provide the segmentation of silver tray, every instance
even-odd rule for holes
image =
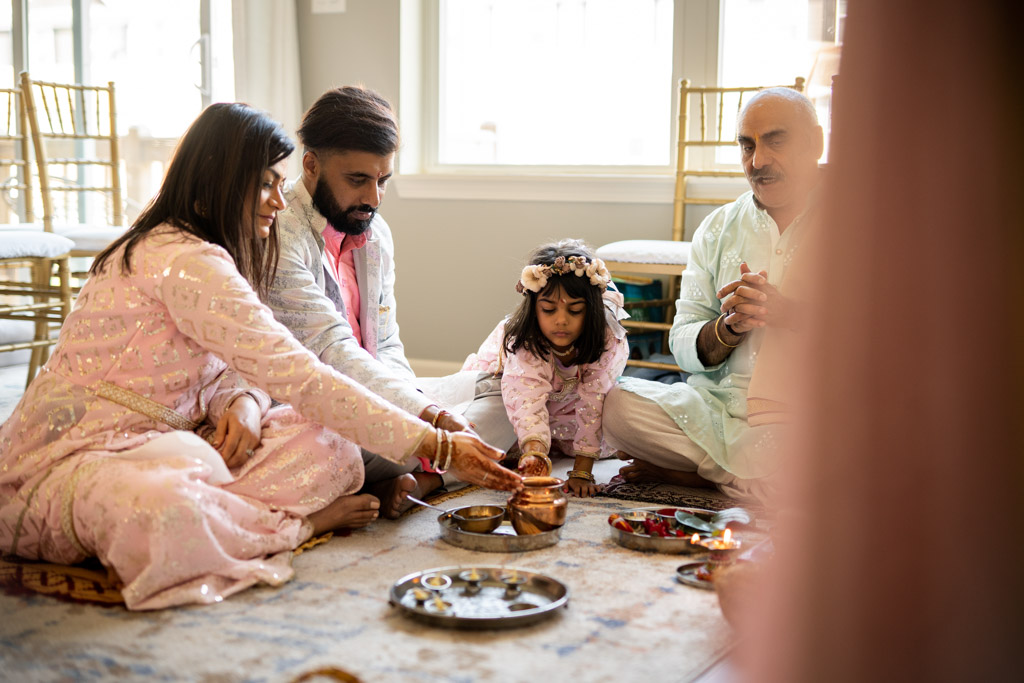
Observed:
[[[546,532],[519,536],[511,525],[507,509],[501,525],[493,532],[485,534],[462,531],[451,517],[454,510],[441,514],[438,518],[441,530],[441,538],[452,545],[471,550],[487,552],[520,552],[534,550],[556,544],[560,539],[561,527]]]
[[[610,533],[615,542],[624,547],[634,550],[675,554],[695,554],[708,552],[703,546],[691,544],[689,536],[681,537],[662,537],[633,533],[616,528],[609,523]],[[662,510],[681,510],[699,517],[710,518],[716,512],[708,509],[673,506],[658,506],[656,507],[633,508],[617,513],[623,516],[635,512],[653,513]]]
[[[569,589],[561,582],[539,573],[518,568],[494,566],[456,566],[431,569],[407,575],[399,580],[391,587],[389,602],[408,616],[430,625],[462,629],[498,629],[524,626],[552,616],[558,608],[568,605]],[[424,580],[437,575],[447,576],[452,582],[445,587],[426,590]],[[500,578],[513,572],[520,583],[517,591],[511,594]],[[478,590],[474,591],[468,581],[459,575],[476,571],[481,577]],[[430,597],[423,600],[423,591]]]
[[[676,579],[681,583],[690,586],[706,590],[715,590],[714,581],[700,578],[698,571],[703,569],[706,570],[707,562],[693,562],[681,565],[677,568]]]

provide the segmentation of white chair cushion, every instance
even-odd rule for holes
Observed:
[[[100,251],[104,249],[128,229],[124,227],[103,225],[77,224],[54,224],[53,229],[53,234],[60,235],[72,240],[74,244],[73,249],[84,251]],[[12,230],[29,231],[33,230],[42,232],[43,228],[41,224],[34,223],[30,224],[0,224],[0,232],[5,233]]]
[[[690,242],[667,240],[626,240],[605,244],[595,250],[596,256],[606,261],[613,261],[635,263],[675,265],[687,265],[690,248]]]
[[[53,258],[67,254],[77,245],[69,238],[39,230],[11,229],[5,229],[0,234],[0,258],[24,258],[28,257]]]
[[[71,239],[74,243],[74,250],[100,252],[125,232],[128,228],[116,226],[69,225],[53,225],[54,233]]]

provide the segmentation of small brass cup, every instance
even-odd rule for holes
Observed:
[[[492,532],[501,525],[505,512],[505,507],[490,505],[474,505],[455,509],[451,513],[452,518],[460,529],[467,532],[484,534]]]

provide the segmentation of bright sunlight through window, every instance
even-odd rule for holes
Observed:
[[[671,164],[673,1],[666,0],[440,0],[440,64],[438,162],[453,165],[662,166]]]

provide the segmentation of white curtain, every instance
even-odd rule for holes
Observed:
[[[302,114],[299,50],[295,0],[232,0],[232,25],[236,99],[268,112],[276,120],[282,123],[290,136],[298,144],[296,133]],[[289,178],[298,176],[301,154],[296,152],[289,161]]]

